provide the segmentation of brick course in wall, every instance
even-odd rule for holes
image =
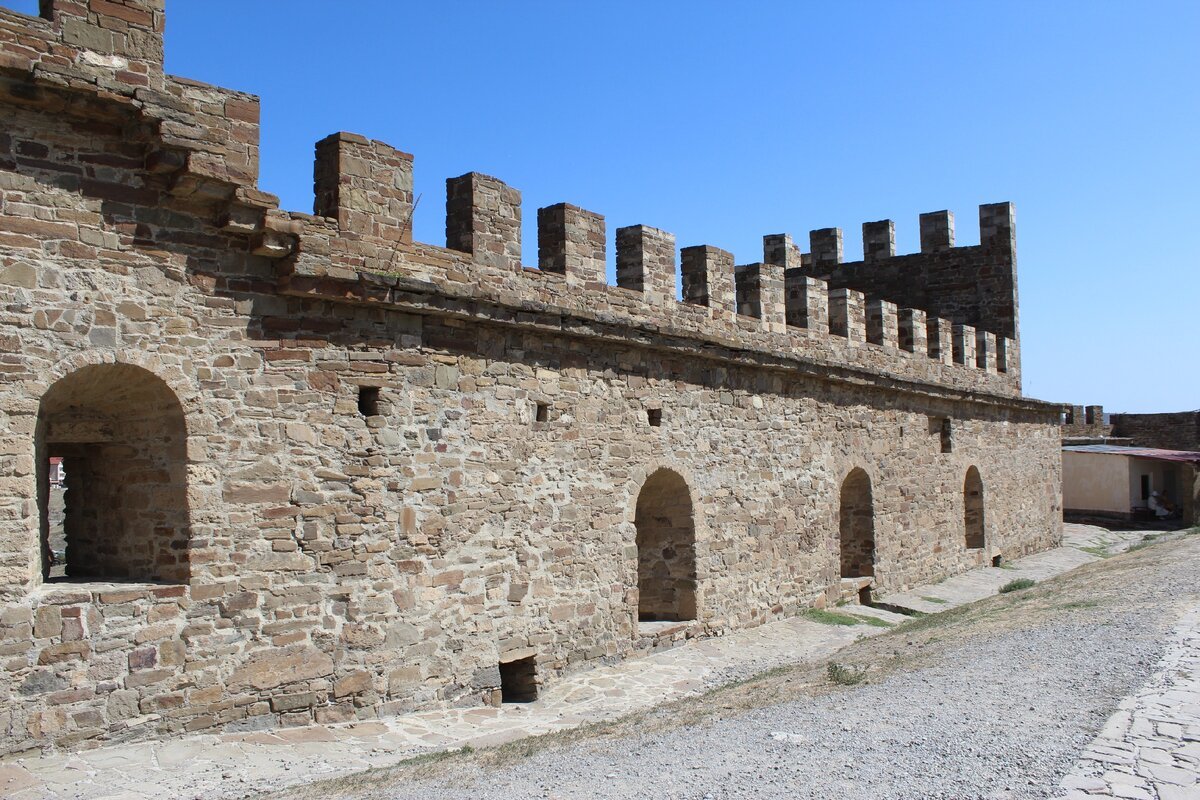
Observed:
[[[531,688],[582,665],[760,623],[841,597],[840,514],[846,506],[874,537],[873,590],[878,595],[1054,545],[1060,538],[1059,407],[1020,396],[1010,212],[984,214],[988,246],[954,249],[945,225],[930,227],[932,253],[895,257],[892,226],[872,223],[870,263],[904,259],[910,290],[895,297],[812,278],[791,238],[776,238],[763,263],[741,267],[715,246],[684,247],[680,280],[673,235],[644,225],[615,232],[619,286],[604,283],[605,219],[567,203],[539,210],[538,270],[521,265],[519,192],[477,172],[447,181],[447,247],[411,241],[413,157],[387,145],[343,132],[317,144],[314,215],[283,211],[256,183],[258,99],[163,74],[161,1],[48,1],[45,20],[0,11],[0,697],[0,753],[207,730],[243,730],[364,719],[442,703],[496,703],[501,664],[536,662]],[[66,465],[66,577],[48,546],[48,458],[61,451]],[[1000,300],[970,306],[949,284],[950,270],[978,263],[1012,291],[1011,319]],[[841,232],[815,235],[820,265],[840,262]],[[984,519],[984,547],[965,531],[966,503]],[[963,492],[973,466],[983,489]],[[856,499],[841,502],[849,475]]]

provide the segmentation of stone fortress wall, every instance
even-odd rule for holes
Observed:
[[[1200,410],[1193,411],[1156,413],[1131,413],[1111,414],[1111,420],[1115,435],[1127,438],[1138,446],[1187,451],[1200,452]]]
[[[873,596],[1056,545],[1061,534],[1059,407],[1020,396],[1013,209],[1007,203],[981,207],[981,245],[961,249],[923,233],[923,254],[893,256],[875,222],[863,228],[872,265],[901,264],[915,287],[929,270],[990,276],[976,303],[924,292],[934,314],[894,305],[859,268],[825,282],[802,271],[839,260],[822,245],[806,258],[785,237],[765,237],[763,262],[741,266],[715,246],[683,247],[678,268],[671,234],[641,225],[616,231],[617,286],[606,285],[604,217],[565,203],[538,210],[538,270],[521,264],[519,192],[475,172],[447,181],[446,248],[412,241],[412,156],[351,133],[317,143],[314,215],[285,212],[257,183],[258,99],[162,73],[163,0],[46,0],[42,19],[0,10],[0,589],[0,753],[35,747],[77,747],[183,731],[238,730],[361,719],[442,703],[479,704],[526,699],[563,672],[701,635],[716,635],[865,593]],[[50,563],[48,458],[64,458],[66,565]]]
[[[1078,444],[1083,443],[1099,443],[1130,444],[1128,440],[1116,436],[1112,422],[1106,422],[1103,407],[1099,405],[1065,405],[1062,410],[1061,433],[1064,443]]]

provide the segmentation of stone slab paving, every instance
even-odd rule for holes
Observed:
[[[1064,528],[1064,546],[1059,548],[1031,555],[998,568],[982,567],[947,579],[939,583],[883,597],[882,601],[895,606],[925,613],[935,613],[997,593],[1000,587],[1013,580],[1024,578],[1041,581],[1095,560],[1099,557],[1097,553],[1114,554],[1123,552],[1135,543],[1142,541],[1146,531],[1111,531],[1094,526],[1066,524]]]
[[[1199,607],[1186,615],[1177,627],[1156,672],[1141,690],[1123,700],[1095,740],[1063,781],[1063,800],[1082,800],[1099,797],[1116,797],[1137,800],[1197,800],[1200,796],[1200,611]]]
[[[232,798],[393,764],[418,754],[453,747],[484,747],[626,715],[777,666],[822,660],[856,639],[886,630],[869,625],[843,626],[820,624],[802,616],[721,637],[693,640],[674,648],[570,675],[547,688],[537,702],[496,708],[479,707],[435,709],[376,721],[222,735],[204,734],[161,741],[116,745],[70,754],[31,755],[0,760],[0,796],[14,800],[73,798],[80,800],[124,800],[128,798]],[[1014,562],[1010,568],[982,568],[949,580],[885,598],[887,602],[934,613],[990,596],[1007,581],[1024,576],[1040,580],[1065,572],[1101,557],[1084,548],[1120,550],[1141,539],[1142,533],[1119,534],[1085,526],[1067,525],[1064,546]],[[876,609],[849,607],[844,610],[897,623],[905,617]],[[924,597],[937,597],[945,602],[928,602]]]

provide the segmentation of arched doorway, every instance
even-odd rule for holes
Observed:
[[[870,478],[862,468],[854,468],[844,481],[841,488],[839,521],[840,535],[840,561],[842,578],[874,577],[875,548],[873,508]]]
[[[638,621],[681,621],[696,619],[696,593],[695,534],[692,503],[687,484],[680,475],[668,469],[659,469],[648,478],[638,496],[635,513],[636,541],[638,556]]]
[[[985,547],[986,538],[985,532],[984,488],[978,469],[974,466],[970,466],[966,473],[963,488],[965,544],[968,549],[981,549]]]
[[[188,579],[189,516],[186,489],[186,427],[182,407],[172,390],[152,372],[126,363],[85,366],[51,385],[40,401],[36,434],[43,579],[56,580],[129,580],[182,582]]]

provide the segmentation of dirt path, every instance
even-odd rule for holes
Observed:
[[[533,797],[582,798],[1043,798],[1055,795],[1059,783],[1123,697],[1135,691],[1154,670],[1173,625],[1200,602],[1200,536],[1192,535],[1091,564],[1039,585],[915,621],[837,652],[843,682],[865,669],[865,682],[850,686],[832,683],[826,665],[777,671],[749,683],[721,689],[615,723],[315,785],[288,796],[491,800]]]

